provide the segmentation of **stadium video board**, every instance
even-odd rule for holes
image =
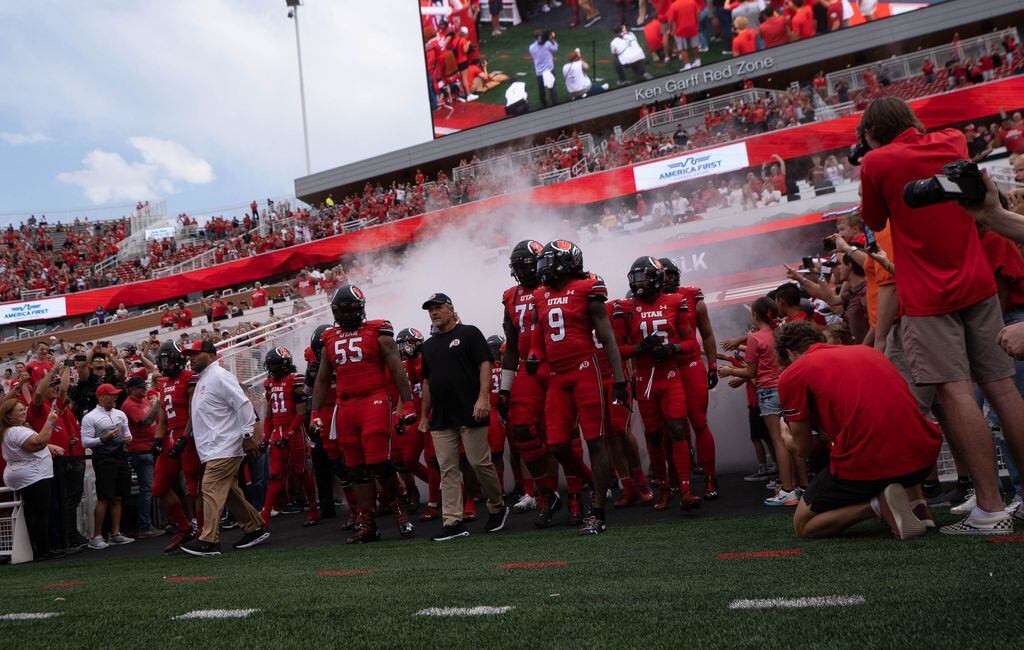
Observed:
[[[703,65],[763,51],[799,40],[924,8],[950,0],[885,1],[881,0],[837,0],[827,3],[811,0],[646,0],[646,15],[638,15],[639,3],[610,0],[419,0],[429,98],[435,138],[568,101],[577,101],[598,93],[679,72],[699,61]],[[745,74],[753,77],[769,70],[754,67]],[[620,3],[624,8],[625,26],[620,29]],[[494,21],[491,10],[500,12]]]

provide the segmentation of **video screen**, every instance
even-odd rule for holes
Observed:
[[[428,91],[435,138],[636,83],[722,61],[934,5],[948,0],[920,0],[912,2],[890,2],[875,0],[649,0],[420,0]],[[748,74],[760,74],[755,65]]]

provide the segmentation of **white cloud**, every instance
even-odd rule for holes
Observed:
[[[40,132],[21,133],[15,132],[0,131],[0,139],[10,145],[14,146],[36,144],[41,143],[50,142],[54,139]]]
[[[128,162],[120,154],[99,149],[91,150],[82,160],[82,169],[69,172],[62,172],[56,176],[59,181],[81,187],[86,197],[96,205],[117,200],[135,201],[174,193],[178,188],[178,183],[205,184],[214,181],[213,168],[209,163],[179,143],[146,136],[137,136],[129,139],[129,143],[141,154],[142,161]]]

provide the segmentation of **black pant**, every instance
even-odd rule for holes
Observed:
[[[317,486],[321,514],[322,518],[335,516],[334,495],[333,497],[334,476],[329,458],[321,445],[312,447],[311,455],[313,468]]]
[[[51,507],[52,478],[46,478],[38,481],[24,488],[19,491],[24,509],[25,519],[35,558],[41,558],[50,551],[49,526]]]
[[[83,496],[85,465],[83,460],[56,456],[54,460],[54,479],[52,490],[53,511],[57,515],[51,519],[50,526],[51,548],[64,548],[81,535],[77,527],[77,511]]]
[[[550,92],[550,104],[553,106],[558,104],[558,99],[555,85],[548,89],[546,88],[543,79],[543,75],[537,75],[538,89],[539,90],[542,107],[547,108],[549,105],[549,101],[546,92]]]
[[[646,72],[645,64],[646,64],[645,60],[643,59],[630,64],[627,66],[623,66],[616,57],[614,63],[617,75],[620,82],[626,82],[627,80],[625,72],[625,68],[627,67],[633,71],[637,81],[642,80]]]

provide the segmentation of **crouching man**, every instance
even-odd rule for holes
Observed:
[[[809,457],[812,446],[812,426],[826,438],[830,454],[828,470],[820,472],[803,495],[793,519],[797,537],[815,538],[836,536],[858,522],[875,517],[883,518],[896,538],[903,540],[920,535],[934,525],[920,487],[936,460],[941,443],[941,432],[921,414],[906,382],[884,355],[870,347],[825,345],[823,335],[812,323],[796,320],[783,326],[776,336],[776,353],[784,369],[780,377],[778,389],[787,425],[783,425],[783,439],[798,457]]]

